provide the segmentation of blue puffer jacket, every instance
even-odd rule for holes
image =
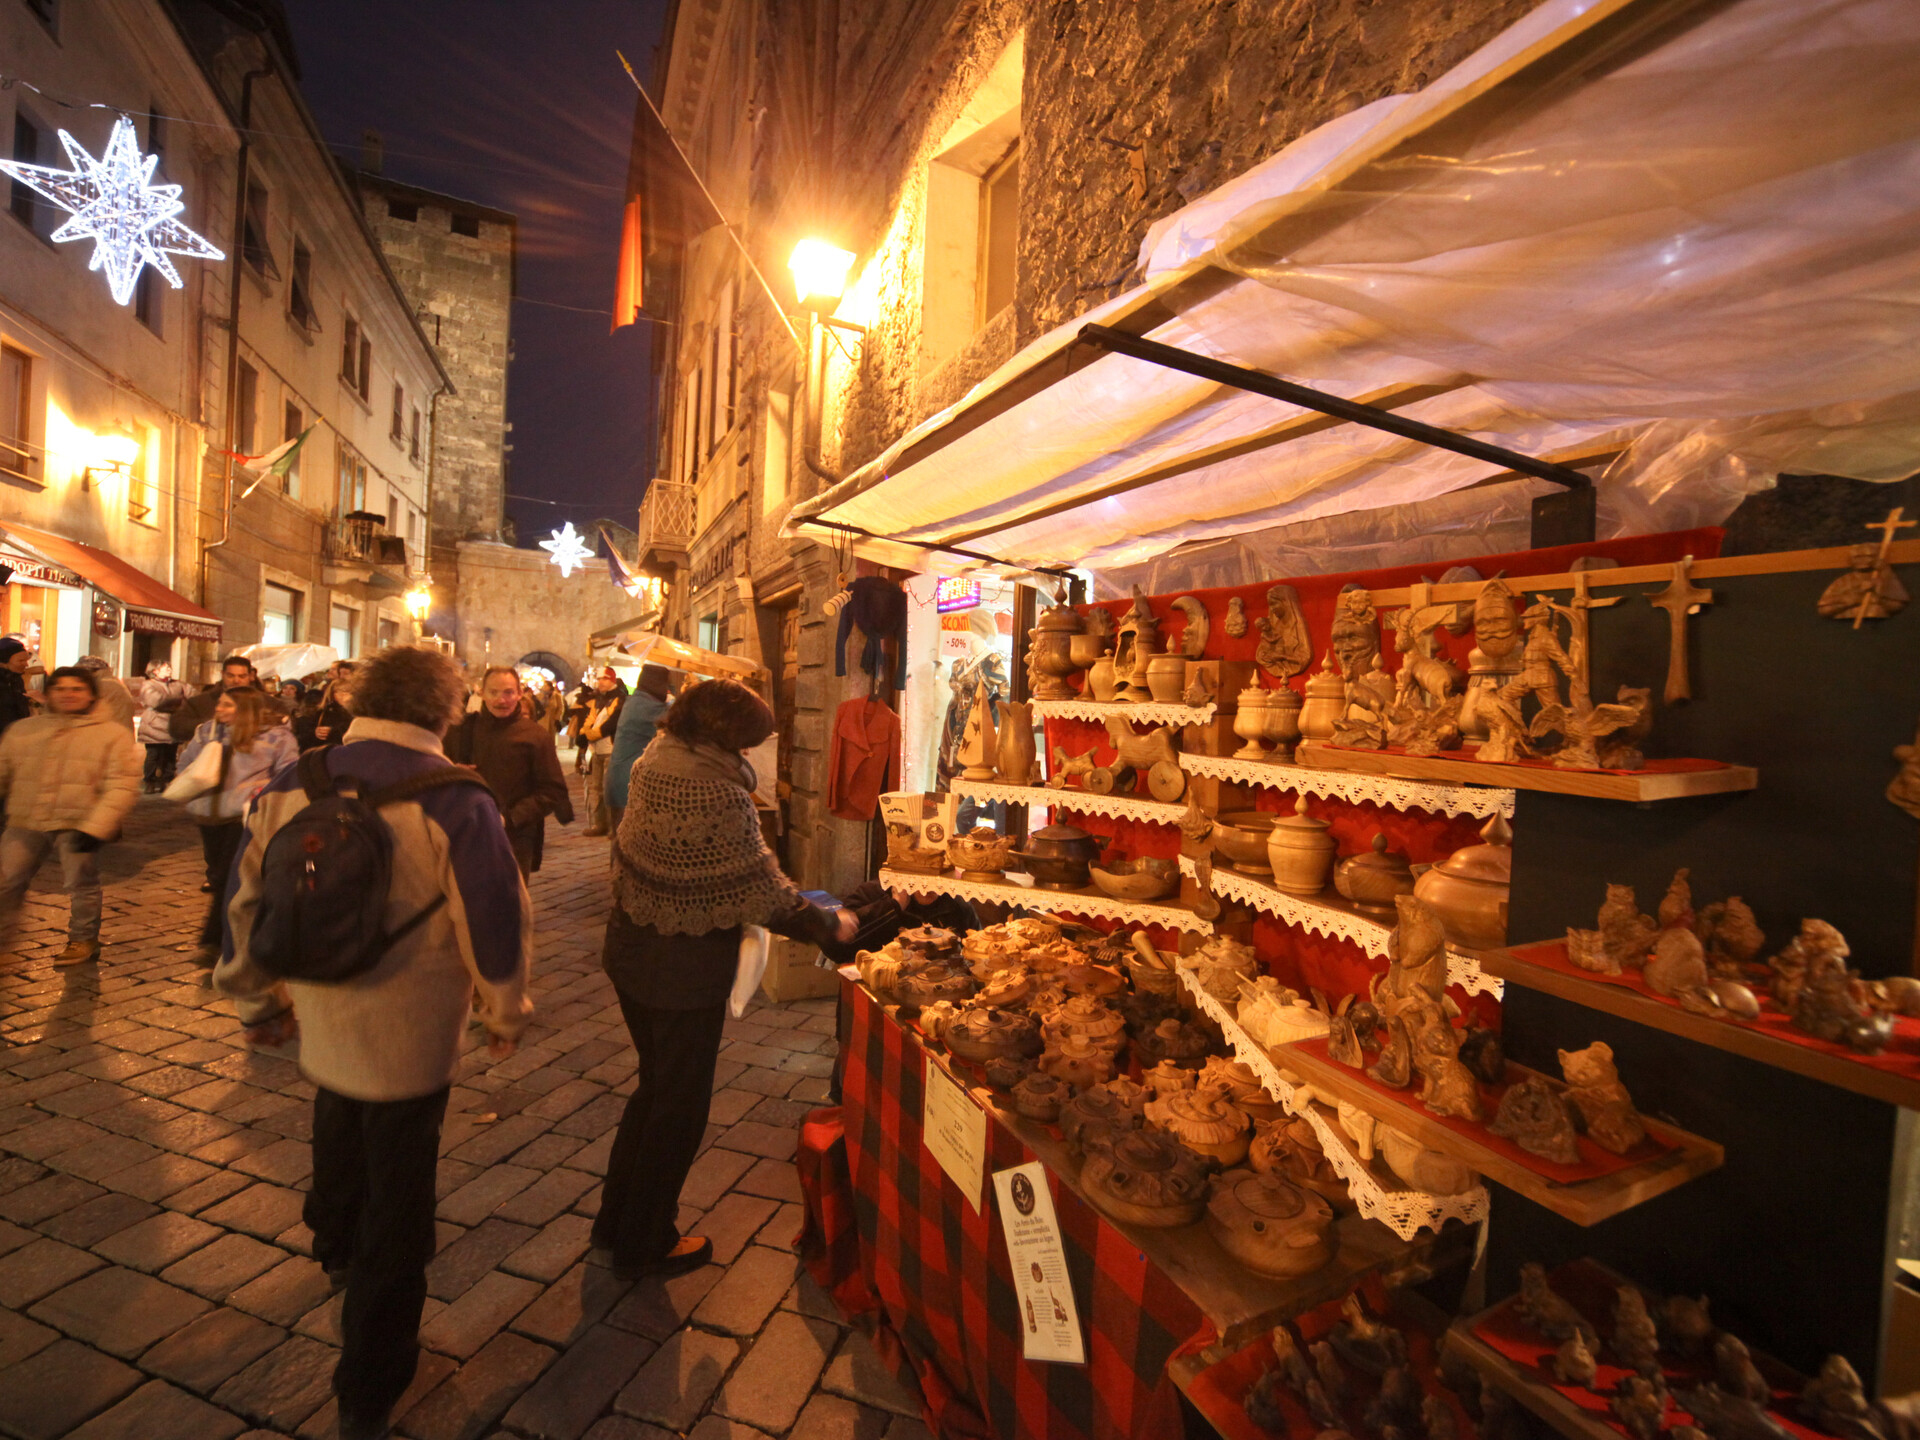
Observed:
[[[613,808],[624,809],[627,803],[632,767],[656,736],[660,718],[667,712],[668,704],[643,690],[635,690],[622,709],[609,758],[605,790],[606,803]]]
[[[225,823],[241,820],[249,803],[273,780],[297,762],[300,750],[289,727],[280,723],[258,732],[247,751],[231,750],[227,763],[225,781],[221,789],[188,802],[188,814],[201,823]],[[184,772],[207,745],[227,742],[229,726],[210,719],[199,726],[177,761],[177,771]]]

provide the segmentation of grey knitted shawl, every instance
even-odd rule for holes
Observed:
[[[634,924],[650,925],[663,934],[698,934],[743,924],[762,924],[803,902],[796,886],[785,876],[763,838],[752,796],[754,775],[741,756],[709,745],[693,745],[662,731],[633,767],[628,803],[615,839],[614,895]]]

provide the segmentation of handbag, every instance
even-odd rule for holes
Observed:
[[[764,927],[750,924],[743,925],[735,977],[728,1003],[729,1013],[734,1019],[742,1018],[755,993],[759,988],[768,963],[771,933]]]
[[[179,771],[163,792],[163,798],[177,802],[190,801],[220,786],[225,764],[225,744],[206,745],[190,764]]]

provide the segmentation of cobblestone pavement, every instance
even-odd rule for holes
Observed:
[[[56,971],[67,909],[54,866],[44,870],[0,959],[0,1431],[19,1440],[226,1440],[281,1435],[330,1440],[336,1429],[330,1390],[339,1311],[298,1217],[310,1170],[311,1089],[289,1059],[245,1050],[229,1005],[203,986],[188,959],[203,904],[198,838],[173,805],[145,799],[105,854],[105,951],[98,964]],[[535,878],[537,1018],[516,1055],[493,1065],[476,1043],[455,1082],[440,1151],[438,1225],[417,1379],[396,1410],[395,1433],[419,1440],[620,1440],[866,1437],[905,1440],[926,1436],[911,1400],[801,1271],[791,1245],[800,1228],[800,1194],[792,1161],[799,1119],[826,1096],[834,1044],[832,1001],[759,1006],[728,1028],[705,1148],[683,1192],[683,1219],[713,1239],[719,1263],[674,1280],[627,1286],[587,1256],[590,1221],[634,1063],[598,950],[607,903],[605,840],[584,839],[578,826],[550,830],[545,867]]]

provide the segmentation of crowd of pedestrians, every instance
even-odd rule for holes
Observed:
[[[39,676],[19,641],[0,638],[0,937],[7,934],[35,872],[57,854],[70,901],[69,943],[57,965],[98,961],[101,897],[97,859],[143,791],[181,802],[201,834],[209,902],[193,957],[234,1001],[247,1043],[274,1048],[299,1040],[298,1061],[314,1088],[312,1185],[303,1210],[316,1257],[345,1295],[336,1388],[344,1440],[377,1440],[415,1372],[427,1265],[433,1254],[437,1136],[470,1017],[484,1027],[492,1056],[509,1055],[532,1013],[535,919],[526,880],[540,868],[547,821],[575,819],[561,749],[574,749],[589,835],[612,835],[604,967],[613,981],[637,1060],[636,1080],[616,1135],[593,1241],[621,1277],[691,1271],[712,1257],[710,1241],[677,1231],[678,1195],[702,1139],[730,992],[755,926],[836,949],[855,938],[854,913],[813,905],[783,873],[763,836],[750,753],[771,735],[775,718],[759,694],[729,679],[675,686],[668,670],[644,666],[631,692],[611,668],[593,670],[572,694],[498,665],[470,684],[456,664],[432,648],[393,647],[305,682],[260,676],[245,655],[223,659],[217,680],[195,694],[158,662],[128,686],[96,659]]]

